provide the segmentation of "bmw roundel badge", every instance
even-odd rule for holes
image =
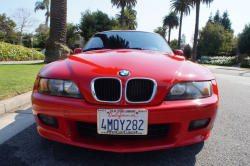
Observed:
[[[126,70],[122,70],[118,72],[118,75],[122,77],[126,77],[130,75],[130,72]]]

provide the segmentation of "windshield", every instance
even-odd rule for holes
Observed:
[[[164,39],[159,35],[153,33],[130,31],[110,31],[108,32],[104,32],[96,34],[93,36],[85,47],[83,51],[95,50],[102,49],[134,49],[151,50],[167,52],[172,53],[172,51]]]

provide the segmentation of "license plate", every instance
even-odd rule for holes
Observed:
[[[97,112],[97,130],[98,134],[119,135],[147,135],[148,125],[148,110],[138,109],[109,109],[98,109]]]

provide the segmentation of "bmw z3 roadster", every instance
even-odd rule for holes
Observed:
[[[192,144],[204,141],[209,137],[216,117],[219,101],[217,84],[214,76],[210,70],[203,66],[192,62],[185,59],[181,50],[172,51],[164,38],[154,33],[135,31],[107,31],[95,34],[88,42],[83,49],[75,49],[74,54],[69,56],[65,59],[52,62],[41,69],[37,76],[32,95],[32,108],[39,134],[44,137],[59,142],[82,147],[106,151],[121,152],[135,152],[156,150],[170,148]]]

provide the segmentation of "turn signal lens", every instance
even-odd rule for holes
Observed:
[[[75,98],[83,98],[77,86],[73,81],[65,80],[55,79],[51,79],[41,78],[39,84],[39,92],[44,94],[58,96],[68,97]]]
[[[205,81],[203,82],[183,82],[177,83],[173,86],[164,100],[166,101],[169,100],[179,100],[194,99],[203,98],[212,96],[213,89],[212,88],[212,82],[210,81]]]
[[[47,84],[48,86],[48,83],[49,79],[42,79],[44,78],[40,79],[39,86],[39,91],[45,92],[49,92],[48,88]]]

